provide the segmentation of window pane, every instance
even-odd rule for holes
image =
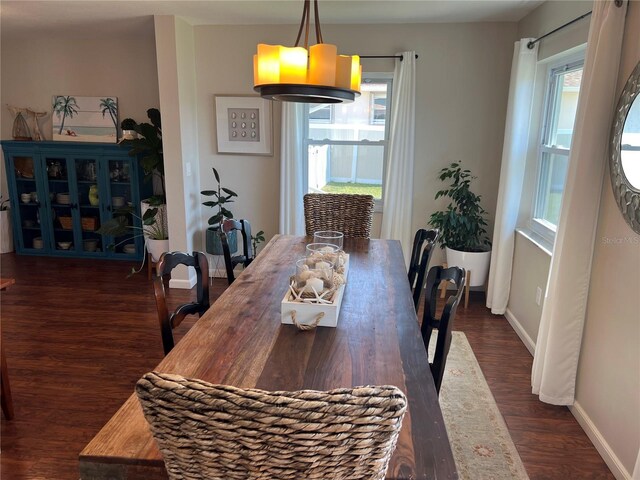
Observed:
[[[384,146],[362,145],[309,145],[308,150],[308,178],[309,192],[354,193],[370,194],[379,199],[382,195],[382,185]]]
[[[549,106],[552,110],[546,144],[550,146],[570,148],[574,125],[582,76],[582,68],[560,72],[554,74],[553,99],[552,97],[553,104]]]
[[[560,154],[552,154],[545,151],[542,155],[541,175],[538,196],[538,203],[535,217],[546,221],[554,225],[558,225],[562,197],[568,166],[568,156]]]
[[[387,83],[363,83],[361,87],[361,95],[351,103],[328,106],[310,105],[309,110],[309,138],[313,140],[343,140],[354,141],[366,139],[372,141],[384,140],[385,136]]]

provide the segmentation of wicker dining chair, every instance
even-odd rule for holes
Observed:
[[[315,232],[323,230],[341,231],[346,238],[370,238],[374,204],[373,195],[341,194],[328,194],[307,194],[303,197],[305,220],[306,234],[311,237]]]
[[[182,252],[164,252],[157,263],[157,275],[154,281],[154,291],[161,332],[162,342],[165,355],[173,349],[174,345],[173,329],[177,327],[184,319],[188,315],[196,314],[200,317],[210,307],[208,273],[208,263],[206,255],[201,252],[194,252],[190,254]],[[196,273],[196,302],[182,304],[177,307],[174,312],[170,314],[167,306],[164,277],[179,265],[183,265],[194,268]]]
[[[213,384],[165,373],[149,372],[137,382],[136,391],[144,413],[161,452],[170,479],[279,480],[324,480],[384,480],[390,457],[394,450],[407,405],[406,396],[395,386],[371,386],[339,389],[328,391],[268,391]]]
[[[434,357],[430,362],[430,367],[437,391],[439,393],[445,369],[446,361],[451,343],[454,318],[464,290],[466,273],[465,269],[454,267],[444,268],[440,266],[434,266],[429,271],[427,276],[425,300],[421,332],[425,348],[428,354],[430,340],[433,330],[437,329],[436,347]],[[438,294],[438,288],[443,281],[454,283],[457,289],[456,293],[448,298],[441,315],[438,319],[436,313],[436,305]]]
[[[420,228],[416,233],[414,239],[408,273],[408,279],[411,287],[415,310],[418,311],[420,298],[424,285],[425,277],[427,270],[439,233],[438,229],[425,230]]]

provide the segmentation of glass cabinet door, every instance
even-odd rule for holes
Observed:
[[[37,181],[40,165],[36,157],[15,155],[10,157],[10,167],[14,172],[16,197],[17,205],[13,205],[13,228],[20,230],[22,234],[16,236],[20,249],[38,251],[46,248],[47,235],[43,233],[42,219],[46,204],[45,199],[46,193]]]
[[[118,216],[125,217],[128,225],[133,227],[139,224],[139,206],[133,203],[132,174],[132,161],[129,159],[110,159],[105,163],[108,167],[108,210],[110,218]],[[111,241],[113,252],[117,255],[132,255],[140,254],[142,249],[142,243],[138,238],[141,234],[140,228],[131,228],[129,233],[112,239]]]
[[[95,231],[100,227],[100,201],[101,201],[98,181],[100,165],[96,158],[73,158],[77,200],[76,233],[76,240],[79,250],[85,253],[93,253],[98,256],[103,256],[105,251],[105,239]]]
[[[44,155],[43,159],[46,175],[42,178],[46,178],[45,184],[46,192],[51,208],[47,218],[49,231],[53,232],[50,248],[62,254],[71,253],[78,249],[74,242],[74,232],[73,227],[74,211],[77,206],[76,200],[70,187],[70,162],[67,158],[49,155]]]

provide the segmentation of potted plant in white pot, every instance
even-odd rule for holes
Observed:
[[[13,236],[11,218],[11,212],[8,207],[9,205],[9,199],[3,199],[1,194],[0,196],[0,253],[7,253],[13,251]]]
[[[474,193],[470,190],[471,183],[475,178],[468,169],[463,169],[460,163],[455,162],[439,171],[439,179],[443,181],[451,180],[448,187],[437,192],[434,199],[444,197],[450,200],[445,210],[435,212],[430,216],[429,224],[440,230],[441,234],[438,240],[441,246],[446,249],[446,256],[448,265],[461,267],[470,272],[469,286],[479,286],[485,283],[489,267],[491,251],[491,243],[487,235],[485,218],[486,212],[481,205],[481,196]]]
[[[141,201],[141,216],[146,219],[146,214],[149,209],[154,209],[157,223],[162,223],[162,230],[168,234],[168,225],[166,213],[166,197],[161,122],[161,117],[158,109],[152,108],[147,110],[147,115],[151,123],[143,123],[137,124],[133,119],[124,119],[132,121],[126,126],[133,126],[136,136],[130,139],[126,139],[123,143],[131,147],[129,156],[141,156],[141,165],[145,174],[145,181],[153,183],[155,195]],[[155,240],[151,225],[147,225],[144,230],[145,240]]]
[[[233,198],[238,197],[235,192],[227,188],[221,186],[220,176],[216,169],[212,168],[217,184],[217,189],[201,191],[203,196],[213,197],[213,200],[203,202],[203,205],[216,209],[216,213],[208,219],[209,226],[206,232],[206,252],[215,255],[223,255],[223,252],[220,237],[221,226],[224,220],[233,218],[233,213],[225,206],[234,201]],[[237,249],[237,242],[236,231],[232,230],[227,236],[230,251],[234,253]]]
[[[162,254],[169,249],[168,231],[162,221],[158,217],[156,208],[150,208],[145,211],[142,217],[138,217],[132,207],[124,207],[115,211],[113,217],[101,225],[97,232],[102,235],[108,235],[115,238],[129,234],[133,234],[122,241],[107,246],[108,249],[112,251],[121,244],[126,244],[135,238],[142,236],[145,238],[145,248],[151,255],[153,262],[157,262]],[[141,222],[142,226],[132,225],[130,221],[133,217],[138,218]],[[144,265],[144,260],[138,269],[132,268],[130,275],[141,271]]]

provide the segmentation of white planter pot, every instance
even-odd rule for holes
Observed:
[[[133,140],[138,138],[138,133],[134,130],[122,130],[122,140]]]
[[[455,266],[463,268],[470,272],[470,277],[469,286],[473,287],[477,286],[481,286],[485,283],[489,269],[491,253],[490,251],[484,252],[465,252],[451,249],[447,247],[446,252],[447,262],[448,266]]]
[[[0,213],[0,253],[6,253],[14,251],[13,240],[13,235],[11,219],[11,210],[2,210]]]
[[[147,250],[151,255],[153,262],[157,262],[160,258],[163,253],[169,251],[169,240],[162,240],[146,239],[146,244]]]

